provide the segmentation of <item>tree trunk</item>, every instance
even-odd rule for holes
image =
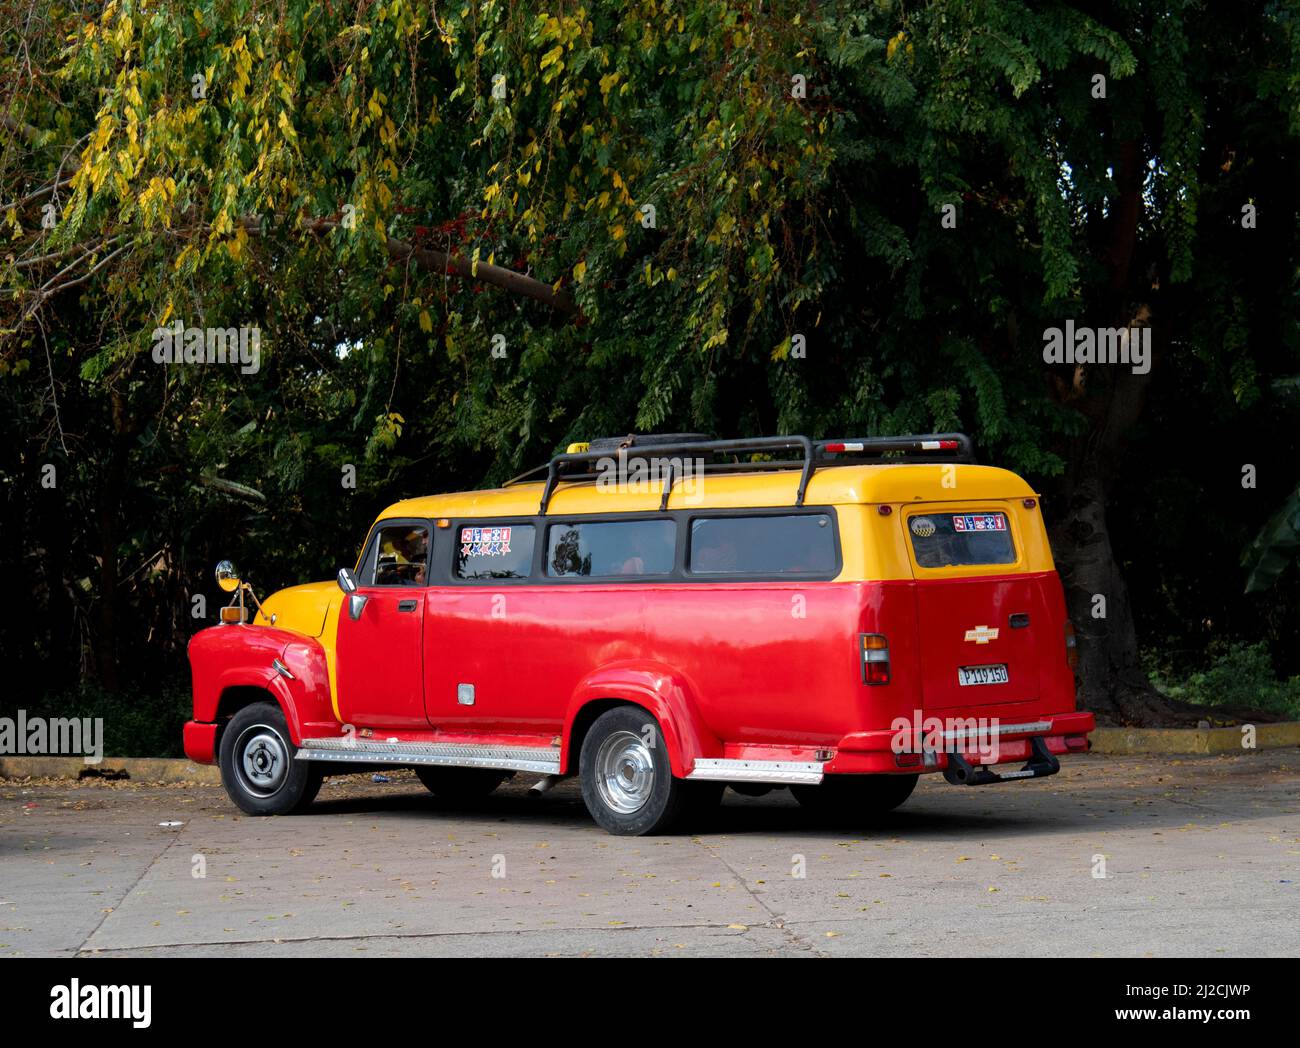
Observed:
[[[1090,429],[1072,447],[1064,488],[1066,513],[1053,530],[1052,542],[1065,589],[1068,610],[1075,627],[1079,654],[1078,679],[1080,705],[1096,714],[1099,721],[1127,725],[1195,723],[1205,713],[1165,698],[1152,686],[1140,660],[1131,602],[1111,545],[1107,517],[1110,489],[1129,435],[1141,416],[1155,361],[1149,360],[1147,374],[1137,374],[1120,363],[1075,367],[1069,383],[1058,380],[1058,395],[1088,419]],[[1134,260],[1142,202],[1143,156],[1137,141],[1119,142],[1114,179],[1119,193],[1107,220],[1106,245],[1100,255],[1108,270],[1107,287],[1087,323],[1108,327],[1129,327],[1134,338],[1151,320],[1147,304],[1131,305],[1152,293],[1151,281],[1135,276]]]

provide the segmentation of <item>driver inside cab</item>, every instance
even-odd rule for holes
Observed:
[[[382,586],[422,586],[426,583],[428,552],[427,532],[423,528],[413,527],[402,529],[386,529],[381,537],[375,583]]]

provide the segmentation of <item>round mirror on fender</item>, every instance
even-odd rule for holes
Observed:
[[[350,569],[344,567],[339,570],[337,580],[340,589],[345,593],[350,594],[356,591],[358,587],[355,577]]]
[[[222,560],[216,565],[215,575],[218,586],[226,592],[233,592],[239,588],[241,581],[232,562],[228,560]]]

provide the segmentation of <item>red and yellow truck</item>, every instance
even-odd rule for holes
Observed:
[[[190,641],[195,713],[183,732],[186,752],[195,761],[220,764],[226,790],[244,812],[279,815],[309,804],[326,774],[379,766],[413,766],[428,788],[447,797],[485,794],[514,772],[538,773],[542,786],[576,774],[594,821],[614,834],[663,832],[686,807],[716,802],[726,784],[750,793],[788,786],[802,803],[869,813],[897,807],[923,773],[939,772],[955,784],[978,785],[1053,774],[1063,753],[1085,751],[1094,717],[1076,710],[1073,637],[1036,493],[1012,471],[975,464],[969,439],[959,434],[814,441],[802,436],[716,441],[690,435],[636,436],[581,444],[499,489],[435,495],[397,502],[378,515],[356,564],[333,581],[289,587],[246,611],[249,589],[223,561],[218,580],[235,596],[221,623]]]

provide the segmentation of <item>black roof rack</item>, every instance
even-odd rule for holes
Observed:
[[[560,481],[592,480],[598,476],[597,463],[620,455],[629,458],[676,458],[686,455],[734,456],[731,462],[703,463],[705,472],[744,472],[790,469],[801,470],[794,506],[802,506],[811,477],[818,465],[839,464],[841,455],[895,456],[890,461],[958,462],[975,463],[972,440],[962,433],[815,440],[799,435],[716,440],[696,439],[668,442],[653,441],[638,446],[636,435],[628,435],[611,448],[605,440],[601,449],[557,454],[551,461],[508,481],[507,485],[540,478],[545,469],[545,481],[538,514],[543,516]],[[735,455],[796,451],[799,457],[759,461],[739,461]],[[668,462],[660,507],[664,511],[675,480],[675,463]]]

